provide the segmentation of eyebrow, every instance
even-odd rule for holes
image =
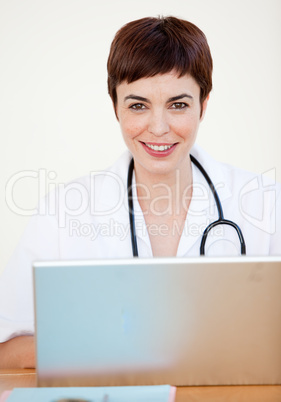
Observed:
[[[192,100],[193,100],[193,97],[192,96],[185,93],[179,95],[178,96],[172,97],[168,99],[168,102],[172,102],[175,101],[180,100],[186,97]]]
[[[124,102],[125,101],[130,99],[139,101],[148,103],[152,103],[149,100],[149,99],[139,96],[131,94],[124,98]],[[193,100],[193,98],[192,96],[185,93],[182,93],[182,94],[172,97],[168,99],[167,103],[172,102],[179,100],[180,100],[186,97],[192,100]]]
[[[148,103],[151,103],[148,99],[143,97],[131,94],[127,96],[124,99],[124,101],[131,99],[140,101]]]

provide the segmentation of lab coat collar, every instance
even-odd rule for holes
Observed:
[[[127,199],[127,176],[129,163],[132,157],[129,151],[125,151],[121,157],[109,168],[101,172],[94,173],[92,179],[92,185],[96,180],[97,185],[94,184],[94,190],[92,196],[96,197],[94,200],[95,206],[94,211],[96,210],[100,215],[100,211],[106,211],[107,215],[111,210],[111,214],[118,214],[115,216],[123,215],[128,212]]]
[[[200,171],[192,163],[193,187],[193,191],[192,198],[187,216],[183,233],[180,242],[178,250],[178,256],[184,256],[190,249],[201,237],[202,232],[207,225],[212,221],[216,220],[218,216],[215,201],[207,182]],[[98,195],[96,203],[99,211],[110,209],[118,213],[114,216],[121,221],[129,221],[128,213],[127,194],[127,180],[128,166],[132,156],[127,150],[118,161],[111,168],[107,170],[107,174],[103,176],[103,181],[100,190],[100,196]],[[202,165],[210,177],[218,193],[221,203],[231,197],[231,191],[227,181],[224,165],[216,161],[210,156],[199,146],[195,145],[190,152]],[[135,181],[135,177],[133,174],[133,187],[134,207],[137,237],[143,241],[151,249],[150,241],[147,230],[143,214],[136,196]]]
[[[202,174],[196,166],[192,163],[193,189],[193,193],[179,245],[177,255],[182,257],[189,253],[192,247],[197,243],[196,255],[199,255],[199,249],[202,235],[206,227],[212,222],[218,219],[218,213],[214,197],[206,180]],[[191,153],[200,163],[206,171],[211,179],[216,189],[222,205],[226,199],[231,197],[232,193],[228,184],[226,175],[224,165],[216,161],[210,156],[199,146],[196,145],[192,148]]]
[[[194,145],[191,151],[191,153],[199,162],[205,170],[211,179],[218,194],[221,202],[222,202],[232,196],[232,192],[229,186],[225,171],[225,166],[221,163],[216,161],[198,145]],[[198,168],[192,163],[193,185],[193,191],[192,200],[190,206],[190,211],[197,212],[208,210],[212,210],[216,205],[215,201],[210,188],[205,178]]]

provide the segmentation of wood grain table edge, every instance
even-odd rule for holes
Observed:
[[[281,402],[281,385],[239,385],[235,386],[201,386],[177,387],[176,396],[176,402],[227,402],[237,401],[240,402]],[[0,394],[7,390],[12,390],[13,388],[32,387],[36,387],[36,371],[33,369],[19,369],[15,370],[11,369],[0,370]]]

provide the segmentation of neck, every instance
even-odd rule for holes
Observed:
[[[135,166],[135,174],[137,189],[137,195],[142,210],[145,214],[162,215],[186,215],[190,202],[192,194],[192,171],[190,158],[188,159],[182,168],[179,168],[168,174],[153,174],[141,166],[136,163]]]

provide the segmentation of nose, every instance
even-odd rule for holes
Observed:
[[[151,112],[149,119],[148,126],[148,131],[152,134],[156,136],[161,136],[169,132],[169,125],[165,111],[161,111],[159,110],[160,111],[155,111]]]

